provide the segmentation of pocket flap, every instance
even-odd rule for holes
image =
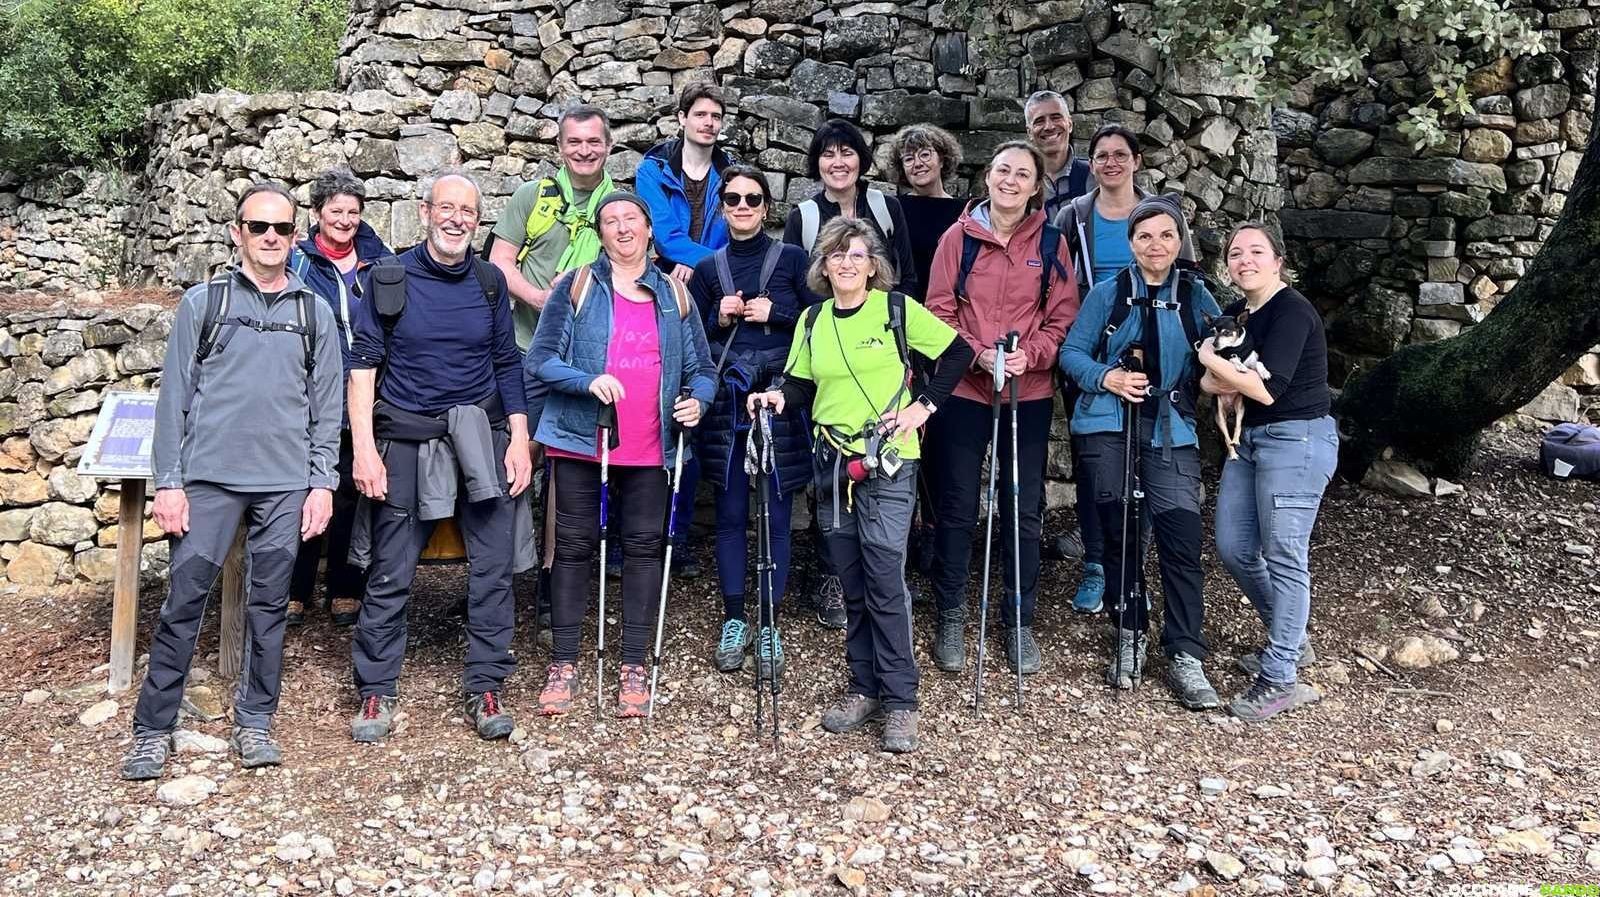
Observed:
[[[1317,493],[1278,493],[1273,496],[1274,508],[1279,509],[1317,509],[1320,503],[1321,495]]]

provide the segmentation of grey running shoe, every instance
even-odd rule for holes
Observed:
[[[465,714],[482,739],[489,740],[508,737],[515,727],[513,719],[505,709],[498,692],[492,690],[476,694],[467,695],[464,702]]]
[[[745,658],[745,654],[752,641],[752,628],[744,619],[728,619],[722,625],[720,639],[714,655],[714,663],[719,671],[725,673],[733,672],[742,668]]]
[[[134,781],[152,780],[161,777],[164,771],[164,765],[173,747],[171,735],[136,736],[133,743],[123,758],[120,776],[125,780]]]
[[[918,710],[890,710],[887,714],[881,742],[882,751],[892,753],[906,753],[916,750],[918,743]]]
[[[1259,676],[1261,672],[1261,654],[1265,652],[1264,648],[1259,651],[1251,652],[1241,655],[1237,660],[1237,666],[1245,672],[1253,676]],[[1307,641],[1301,645],[1299,656],[1296,663],[1297,669],[1303,670],[1315,665],[1317,659],[1311,642]]]
[[[821,715],[821,724],[824,729],[835,734],[854,732],[876,717],[880,711],[880,702],[864,695],[847,693]]]
[[[847,618],[844,593],[840,579],[835,575],[827,575],[822,578],[816,594],[816,615],[820,624],[826,628],[835,629],[844,629],[847,625]]]
[[[771,676],[780,683],[786,670],[786,665],[781,638],[778,629],[771,627],[762,627],[757,638],[757,650],[758,662],[761,667],[760,671],[763,676]]]
[[[946,672],[959,672],[965,670],[966,656],[966,648],[964,636],[965,614],[961,607],[940,612],[936,628],[934,643],[934,657],[936,668]]]
[[[1042,662],[1041,651],[1030,626],[1021,628],[1021,671],[1023,675],[1033,675],[1040,671]],[[1008,668],[1015,673],[1018,667],[1018,638],[1016,626],[1006,628],[1006,652]]]
[[[1170,658],[1166,676],[1167,684],[1182,705],[1191,710],[1205,710],[1219,708],[1221,703],[1219,696],[1206,678],[1201,661],[1185,653],[1176,653]]]
[[[1315,689],[1301,683],[1277,683],[1258,677],[1250,688],[1230,702],[1229,711],[1236,717],[1247,722],[1263,722],[1278,714],[1302,705],[1320,700],[1321,694]]]
[[[1135,682],[1142,679],[1148,636],[1144,633],[1136,633],[1132,630],[1118,629],[1114,656],[1106,671],[1106,681],[1109,686],[1118,689],[1131,689]]]
[[[363,699],[359,710],[351,720],[351,733],[354,741],[360,743],[375,743],[389,734],[397,708],[398,696],[372,695]]]
[[[271,737],[267,729],[251,727],[234,727],[230,741],[230,745],[239,756],[241,767],[247,769],[282,765],[282,751]]]

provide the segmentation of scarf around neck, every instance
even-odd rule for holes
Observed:
[[[605,174],[590,196],[586,205],[580,208],[574,201],[574,190],[568,170],[563,166],[554,177],[566,206],[561,221],[568,229],[569,243],[558,262],[556,271],[565,271],[592,263],[598,258],[601,248],[595,212],[601,200],[615,189],[610,174]]]

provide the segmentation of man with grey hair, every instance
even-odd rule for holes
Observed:
[[[1044,210],[1047,221],[1053,220],[1058,209],[1067,202],[1085,193],[1092,186],[1090,168],[1086,161],[1074,157],[1071,142],[1073,125],[1069,103],[1063,95],[1053,90],[1040,90],[1029,96],[1024,105],[1024,118],[1029,138],[1044,156],[1045,164],[1044,180],[1045,194]]]
[[[153,446],[154,520],[172,539],[169,592],[150,644],[149,665],[134,714],[134,742],[123,759],[122,777],[133,781],[160,777],[164,769],[208,596],[242,521],[246,527],[247,577],[245,651],[235,704],[232,744],[245,768],[279,765],[282,751],[268,734],[278,701],[290,576],[301,541],[321,534],[331,517],[343,383],[337,327],[331,310],[286,265],[296,229],[296,201],[283,185],[261,181],[244,191],[229,229],[239,264],[188,290],[177,307],[168,340],[157,407]]]
[[[354,452],[354,480],[366,503],[357,520],[356,547],[371,544],[367,583],[352,643],[352,659],[361,705],[350,726],[356,742],[378,742],[389,733],[398,704],[398,682],[407,640],[406,609],[419,558],[439,520],[455,516],[467,547],[466,657],[463,684],[465,714],[483,739],[505,738],[514,727],[500,697],[504,681],[515,666],[510,650],[515,616],[511,585],[515,559],[516,498],[529,486],[531,467],[521,357],[515,342],[504,278],[496,267],[470,252],[482,210],[481,192],[466,172],[444,171],[427,181],[421,210],[427,240],[373,271],[371,297],[360,309],[351,355],[349,411]]]

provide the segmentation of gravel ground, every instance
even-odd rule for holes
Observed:
[[[1600,766],[1595,692],[1600,651],[1600,582],[1594,556],[1600,487],[1545,480],[1533,469],[1527,432],[1492,433],[1463,495],[1406,503],[1344,485],[1331,490],[1314,540],[1314,635],[1322,662],[1307,674],[1325,699],[1261,727],[1179,708],[1161,686],[1158,660],[1140,691],[1119,697],[1099,684],[1107,629],[1068,610],[1077,564],[1051,566],[1038,626],[1046,660],[1017,713],[1003,663],[990,662],[983,717],[971,716],[971,675],[940,675],[928,659],[931,622],[919,607],[923,749],[903,757],[878,753],[875,732],[833,737],[817,728],[818,714],[842,685],[840,634],[821,630],[797,604],[784,618],[790,671],[781,703],[782,744],[755,736],[750,675],[719,676],[709,664],[720,609],[711,576],[674,586],[662,699],[653,725],[597,719],[591,705],[555,723],[531,715],[545,651],[525,625],[515,644],[523,663],[506,692],[522,723],[511,743],[482,743],[463,724],[457,696],[462,641],[447,608],[464,584],[459,567],[432,567],[419,578],[398,735],[382,746],[349,743],[348,635],[318,616],[292,635],[277,730],[289,763],[278,770],[241,772],[220,745],[228,724],[186,717],[187,744],[161,783],[124,784],[114,770],[128,739],[132,694],[102,702],[110,600],[103,590],[0,594],[0,759],[0,892],[48,894],[836,894],[1498,894],[1541,883],[1600,883]],[[1249,684],[1231,662],[1260,641],[1259,623],[1208,554],[1210,673],[1225,699]],[[219,693],[213,628],[200,642],[200,684]],[[160,592],[147,590],[141,636],[148,637]],[[592,700],[592,659],[579,667]]]

